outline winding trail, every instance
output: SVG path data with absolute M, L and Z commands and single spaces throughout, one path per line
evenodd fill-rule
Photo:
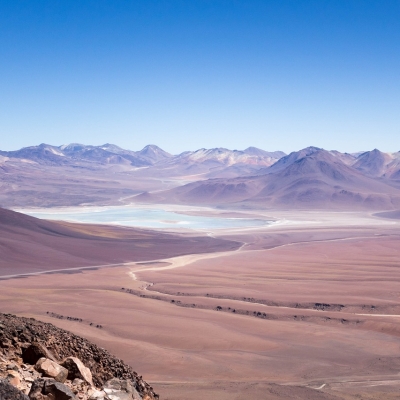
M 134 263 L 139 268 L 130 267 L 129 276 L 140 285 L 139 290 L 146 291 L 154 284 L 138 279 L 136 274 L 141 272 L 156 271 L 161 271 L 184 267 L 199 261 L 223 257 L 228 257 L 236 253 L 245 251 L 247 252 L 270 251 L 280 248 L 311 243 L 320 243 L 346 241 L 364 239 L 375 239 L 388 236 L 383 234 L 378 236 L 356 236 L 340 238 L 317 240 L 303 241 L 280 244 L 266 249 L 259 249 L 245 250 L 246 245 L 252 244 L 243 242 L 241 246 L 235 250 L 223 252 L 197 254 L 147 261 L 146 264 L 154 264 L 144 268 L 143 263 Z M 309 308 L 302 308 L 279 305 L 270 305 L 261 303 L 254 301 L 253 304 L 272 309 L 276 308 L 297 311 L 302 310 L 308 312 L 323 313 L 324 310 Z M 332 310 L 327 310 L 327 312 L 337 314 L 342 316 L 345 314 L 355 316 L 379 317 L 396 318 L 400 318 L 400 315 L 392 314 L 370 314 L 350 312 L 344 312 Z M 151 294 L 164 296 L 168 297 L 172 295 L 155 290 L 151 290 Z M 248 305 L 250 303 L 246 300 L 223 298 L 226 300 L 230 300 Z M 159 263 L 168 264 L 163 266 L 154 266 Z M 195 297 L 204 297 L 199 295 Z
M 241 251 L 249 251 L 253 252 L 260 251 L 271 251 L 280 248 L 304 244 L 315 243 L 320 243 L 366 239 L 376 239 L 376 236 L 354 236 L 350 237 L 318 240 L 300 241 L 276 245 L 269 248 L 246 250 L 243 248 L 252 243 L 246 242 L 242 242 L 242 245 L 238 249 L 230 251 L 209 253 L 205 253 L 181 256 L 162 259 L 158 259 L 146 261 L 146 264 L 169 263 L 169 266 L 158 267 L 152 266 L 146 267 L 142 267 L 139 269 L 132 270 L 133 273 L 139 272 L 156 271 L 167 270 L 184 267 L 198 261 L 203 260 L 221 257 L 226 257 Z M 125 263 L 128 264 L 134 264 L 139 265 L 144 264 L 141 262 Z M 214 237 L 211 232 L 206 235 Z M 382 238 L 388 235 L 381 235 Z
M 238 252 L 243 251 L 244 247 L 249 243 L 244 243 L 237 249 L 223 252 L 205 253 L 180 256 L 169 258 L 146 261 L 146 264 L 165 263 L 170 264 L 166 266 L 151 266 L 143 268 L 141 263 L 134 263 L 137 265 L 141 265 L 139 269 L 132 270 L 133 273 L 148 271 L 155 271 L 168 270 L 187 266 L 201 260 L 204 260 L 222 257 L 230 256 Z
M 128 263 L 106 264 L 80 267 L 66 268 L 62 269 L 48 270 L 33 272 L 19 273 L 21 274 L 4 275 L 0 276 L 0 280 L 4 280 L 18 278 L 33 276 L 60 273 L 66 273 L 76 271 L 96 269 L 104 268 L 108 267 L 125 266 L 131 264 L 129 261 Z

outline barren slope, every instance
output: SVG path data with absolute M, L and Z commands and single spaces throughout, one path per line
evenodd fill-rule
M 48 270 L 55 270 L 107 264 L 116 264 L 131 261 L 147 260 L 172 256 L 176 255 L 198 253 L 236 248 L 238 243 L 207 237 L 181 237 L 173 235 L 136 229 L 114 227 L 59 223 L 42 220 L 0 208 L 0 277 L 24 273 L 33 273 Z

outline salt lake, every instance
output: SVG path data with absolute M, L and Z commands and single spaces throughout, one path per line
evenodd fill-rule
M 249 218 L 229 218 L 214 216 L 208 216 L 190 215 L 158 208 L 154 208 L 131 206 L 111 206 L 109 207 L 71 207 L 44 209 L 25 209 L 19 211 L 32 216 L 43 219 L 95 224 L 107 224 L 134 227 L 162 229 L 174 229 L 181 228 L 199 230 L 224 229 L 245 228 L 258 227 L 267 225 L 272 222 L 261 219 Z

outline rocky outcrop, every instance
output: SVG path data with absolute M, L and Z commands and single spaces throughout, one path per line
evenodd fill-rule
M 8 314 L 0 314 L 0 400 L 15 399 L 50 400 L 155 400 L 159 398 L 150 385 L 144 381 L 132 368 L 103 349 L 78 336 L 49 324 L 31 319 L 18 317 Z M 13 392 L 16 396 L 5 397 L 6 390 Z

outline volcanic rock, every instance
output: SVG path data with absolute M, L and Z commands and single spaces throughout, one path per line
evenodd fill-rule
M 104 388 L 104 392 L 108 395 L 116 396 L 121 400 L 141 400 L 142 398 L 137 391 L 128 380 L 121 380 L 115 378 L 105 383 Z
M 46 358 L 40 358 L 35 365 L 35 369 L 42 374 L 47 377 L 54 378 L 58 382 L 64 383 L 68 376 L 69 371 L 67 369 L 53 361 Z
M 8 382 L 5 380 L 0 380 L 0 399 L 5 400 L 29 400 L 29 398 L 23 393 Z
M 61 365 L 68 370 L 68 379 L 73 380 L 77 378 L 85 381 L 91 385 L 93 385 L 92 375 L 90 369 L 85 366 L 78 358 L 74 357 L 67 357 Z
M 63 384 L 52 379 L 43 379 L 43 378 L 35 381 L 32 386 L 29 396 L 30 400 L 71 400 L 76 399 L 74 394 L 69 387 Z
M 47 348 L 40 343 L 38 342 L 33 342 L 30 346 L 26 348 L 22 355 L 23 360 L 24 362 L 32 365 L 36 364 L 39 359 L 44 358 L 49 359 L 55 362 L 55 358 Z
M 53 381 L 48 381 L 46 382 L 45 383 L 44 390 L 44 394 L 48 395 L 52 395 L 52 397 L 56 400 L 68 400 L 75 399 L 75 396 L 71 390 L 65 385 L 59 382 Z

